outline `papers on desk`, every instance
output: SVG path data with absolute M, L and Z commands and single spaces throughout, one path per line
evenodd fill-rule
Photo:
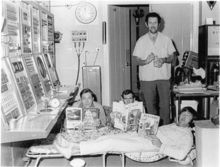
M 175 85 L 173 90 L 180 93 L 202 93 L 206 91 L 208 89 L 205 87 L 206 86 L 201 84 L 199 85 L 194 84 L 190 83 L 192 84 L 187 84 L 176 86 Z
M 207 89 L 204 84 L 203 84 L 199 81 L 197 82 L 190 82 L 189 84 L 187 83 L 188 84 L 177 85 L 179 86 L 175 85 L 174 87 L 174 91 L 181 93 L 202 93 L 206 91 Z
M 193 88 L 177 88 L 173 90 L 176 91 L 180 93 L 202 93 L 206 91 L 207 89 L 206 88 L 198 87 L 193 87 L 195 88 L 191 87 Z

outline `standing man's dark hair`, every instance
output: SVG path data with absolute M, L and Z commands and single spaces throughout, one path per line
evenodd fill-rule
M 150 13 L 148 13 L 145 18 L 146 25 L 147 23 L 148 25 L 148 21 L 149 17 L 156 17 L 158 20 L 159 25 L 161 22 L 161 18 L 159 14 L 154 12 Z

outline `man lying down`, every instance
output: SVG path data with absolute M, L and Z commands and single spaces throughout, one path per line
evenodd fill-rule
M 102 136 L 94 140 L 83 141 L 79 143 L 70 142 L 62 138 L 62 136 L 58 134 L 56 139 L 54 142 L 55 147 L 67 158 L 71 158 L 71 155 L 77 154 L 84 155 L 101 154 L 107 152 L 120 152 L 124 153 L 139 152 L 153 152 L 157 151 L 162 154 L 166 155 L 172 158 L 179 160 L 183 160 L 192 148 L 193 142 L 193 137 L 192 132 L 190 126 L 193 120 L 196 113 L 194 109 L 190 107 L 186 107 L 182 109 L 182 110 L 179 116 L 179 123 L 173 123 L 168 125 L 160 126 L 156 135 L 150 135 L 145 137 L 141 137 L 136 133 L 125 133 L 117 134 Z

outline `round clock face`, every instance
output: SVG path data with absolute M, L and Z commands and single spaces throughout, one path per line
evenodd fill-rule
M 97 11 L 95 6 L 92 4 L 88 2 L 82 2 L 84 3 L 80 3 L 76 8 L 75 13 L 76 19 L 80 22 L 84 24 L 88 24 L 94 21 L 97 15 Z

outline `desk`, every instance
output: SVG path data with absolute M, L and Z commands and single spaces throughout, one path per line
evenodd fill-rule
M 205 108 L 204 116 L 207 120 L 209 118 L 210 110 L 209 111 L 210 103 L 209 105 L 210 101 L 210 98 L 213 97 L 217 97 L 219 96 L 219 92 L 218 91 L 208 90 L 203 91 L 199 92 L 191 92 L 193 93 L 188 92 L 184 93 L 179 91 L 174 90 L 173 92 L 174 98 L 174 100 L 178 100 L 178 109 L 176 111 L 176 117 L 178 122 L 178 116 L 181 109 L 181 101 L 184 99 L 190 99 L 188 98 L 195 100 L 195 99 L 199 99 L 200 98 L 205 99 Z
M 15 125 L 15 128 L 11 130 L 7 130 L 3 129 L 1 133 L 1 143 L 6 143 L 23 141 L 46 138 L 56 123 L 61 114 L 64 110 L 67 105 L 67 100 L 69 97 L 69 93 L 72 92 L 78 91 L 78 87 L 72 87 L 68 86 L 70 87 L 63 87 L 59 89 L 59 91 L 54 94 L 54 97 L 58 98 L 60 102 L 60 106 L 56 108 L 53 108 L 51 112 L 40 112 L 41 109 L 44 109 L 43 104 L 44 103 L 39 103 L 32 113 L 29 113 L 25 115 L 18 120 L 17 121 Z

